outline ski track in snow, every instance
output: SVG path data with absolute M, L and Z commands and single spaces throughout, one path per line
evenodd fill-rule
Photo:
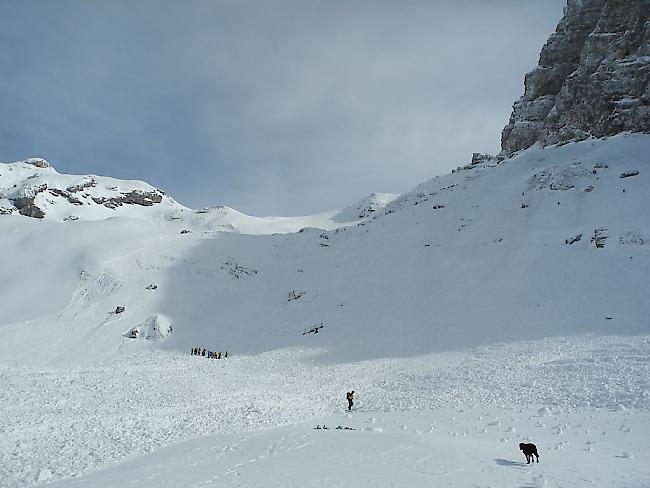
M 0 368 L 0 477 L 8 487 L 29 486 L 39 481 L 72 476 L 181 441 L 205 435 L 244 432 L 342 415 L 345 390 L 356 389 L 355 414 L 425 411 L 431 409 L 495 408 L 510 411 L 518 407 L 569 410 L 589 408 L 650 412 L 649 384 L 650 362 L 650 336 L 585 336 L 552 338 L 539 341 L 498 344 L 464 352 L 434 354 L 415 358 L 374 360 L 350 364 L 322 365 L 313 362 L 318 350 L 287 349 L 253 356 L 217 360 L 150 350 L 134 343 L 111 359 L 85 366 L 52 369 L 8 366 Z

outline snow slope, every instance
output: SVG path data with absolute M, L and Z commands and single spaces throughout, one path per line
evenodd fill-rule
M 642 455 L 650 449 L 648 401 L 650 337 L 567 337 L 493 345 L 461 352 L 431 354 L 416 358 L 375 360 L 334 365 L 313 364 L 313 351 L 291 349 L 221 360 L 157 351 L 132 340 L 113 358 L 82 367 L 42 368 L 27 364 L 16 368 L 1 367 L 3 431 L 0 442 L 0 479 L 9 480 L 7 486 L 26 486 L 63 477 L 77 477 L 54 486 L 262 486 L 320 486 L 405 486 L 429 486 L 437 478 L 446 486 L 533 486 L 533 478 L 549 479 L 549 486 L 647 486 L 650 470 Z M 539 445 L 540 465 L 526 467 L 516 444 L 531 441 Z M 353 413 L 343 412 L 345 390 L 357 391 Z M 108 470 L 81 475 L 92 468 L 109 466 Z M 318 424 L 335 430 L 313 431 Z M 253 431 L 277 426 L 285 427 L 265 432 Z M 337 425 L 357 430 L 337 432 Z M 112 466 L 126 456 L 133 461 Z M 178 441 L 202 437 L 179 446 Z
M 647 486 L 644 481 L 650 479 L 650 469 L 638 457 L 650 447 L 639 434 L 648 433 L 647 419 L 629 411 L 613 415 L 598 409 L 587 409 L 574 412 L 555 411 L 543 417 L 535 409 L 502 409 L 476 408 L 459 411 L 440 410 L 403 414 L 385 413 L 348 416 L 340 415 L 326 418 L 327 430 L 314 428 L 323 420 L 271 430 L 198 439 L 178 445 L 74 481 L 55 483 L 52 487 L 120 487 L 132 484 L 144 487 L 183 487 L 261 486 L 274 488 L 340 486 L 374 487 L 378 486 L 521 487 Z M 521 430 L 528 432 L 547 447 L 542 451 L 539 464 L 526 465 L 523 455 L 516 456 L 516 441 L 510 439 Z M 357 430 L 340 430 L 335 427 L 350 427 Z
M 373 216 L 373 213 L 380 212 L 390 203 L 396 199 L 399 195 L 380 193 L 372 193 L 372 194 L 358 202 L 345 208 L 333 217 L 334 222 L 347 223 L 358 221 Z
M 291 346 L 320 347 L 326 362 L 415 355 L 513 340 L 583 333 L 643 334 L 648 333 L 650 222 L 642 217 L 650 204 L 650 175 L 645 169 L 650 137 L 624 135 L 606 140 L 597 140 L 544 149 L 534 148 L 500 164 L 435 178 L 387 205 L 384 210 L 357 225 L 326 232 L 314 229 L 286 235 L 180 234 L 163 227 L 131 219 L 54 223 L 5 215 L 0 229 L 1 255 L 14 257 L 2 270 L 3 321 L 0 350 L 4 362 L 21 362 L 30 354 L 20 346 L 42 336 L 32 347 L 48 351 L 32 360 L 39 362 L 82 360 L 108 355 L 121 345 L 124 333 L 158 313 L 171 318 L 176 330 L 160 347 L 181 352 L 198 345 L 250 354 Z M 320 334 L 303 334 L 304 330 L 321 323 Z M 620 179 L 622 172 L 639 169 L 639 175 Z M 116 306 L 126 306 L 126 314 L 113 315 Z M 570 245 L 566 244 L 580 234 L 582 239 Z M 145 288 L 156 283 L 156 291 Z
M 207 434 L 217 436 L 172 448 L 79 481 L 114 487 L 150 475 L 188 486 L 219 486 L 224 476 L 241 476 L 238 486 L 257 486 L 262 478 L 275 486 L 345 486 L 369 484 L 421 484 L 445 475 L 453 486 L 585 486 L 584 477 L 594 486 L 646 486 L 650 477 L 639 453 L 648 448 L 650 300 L 650 218 L 649 135 L 625 135 L 546 148 L 534 147 L 498 164 L 491 160 L 456 173 L 435 178 L 393 200 L 387 198 L 362 220 L 341 228 L 335 211 L 326 218 L 336 226 L 266 236 L 272 228 L 290 230 L 288 222 L 256 223 L 222 207 L 174 220 L 157 207 L 136 206 L 118 217 L 69 220 L 0 215 L 0 444 L 0 477 L 9 486 L 25 486 L 86 472 L 132 456 Z M 320 469 L 319 451 L 336 466 L 353 458 L 335 450 L 338 442 L 310 431 L 316 423 L 354 423 L 352 448 L 373 453 L 380 435 L 396 451 L 379 458 L 396 470 L 381 475 L 377 460 L 367 461 L 368 476 L 346 477 L 347 470 L 327 469 L 316 482 L 308 474 Z M 182 463 L 170 472 L 158 467 L 162 460 L 196 449 L 188 463 L 206 464 L 210 454 L 227 448 L 238 435 L 247 439 L 240 455 L 224 454 L 216 464 L 194 470 Z M 521 467 L 516 442 L 529 437 L 541 443 L 554 472 Z M 464 410 L 455 433 L 473 432 L 467 445 L 444 430 L 426 434 L 420 423 L 442 423 L 449 408 Z M 341 398 L 349 388 L 358 391 L 360 415 L 341 417 Z M 195 345 L 232 353 L 227 361 L 213 361 L 188 355 Z M 283 478 L 272 466 L 293 466 L 299 453 L 312 461 L 292 479 Z M 161 323 L 174 327 L 170 335 L 148 334 L 152 340 L 127 338 L 133 329 L 148 330 Z M 274 459 L 237 466 L 258 457 L 275 441 L 283 454 Z M 394 429 L 406 412 L 415 412 L 413 423 L 422 435 Z M 490 429 L 479 415 L 499 416 L 514 432 Z M 362 431 L 369 416 L 386 425 L 384 433 Z M 529 420 L 543 406 L 556 413 L 554 421 Z M 255 434 L 244 432 L 282 425 L 284 430 Z M 589 415 L 594 415 L 589 436 L 580 433 Z M 293 450 L 305 433 L 313 444 Z M 243 232 L 214 232 L 220 228 Z

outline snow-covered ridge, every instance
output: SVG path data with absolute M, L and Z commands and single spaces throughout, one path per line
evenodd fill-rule
M 374 217 L 374 213 L 381 210 L 397 198 L 400 195 L 381 193 L 371 193 L 370 195 L 356 203 L 343 209 L 333 217 L 333 220 L 337 222 L 348 222 L 366 219 L 370 217 Z
M 31 158 L 11 163 L 0 163 L 0 216 L 12 214 L 58 222 L 101 220 L 113 217 L 126 217 L 163 225 L 174 232 L 197 233 L 230 232 L 254 234 L 293 233 L 307 226 L 327 230 L 354 224 L 370 217 L 374 211 L 382 207 L 395 196 L 374 194 L 341 211 L 334 210 L 312 215 L 293 217 L 258 217 L 246 215 L 226 206 L 219 206 L 196 210 L 183 206 L 162 191 L 144 182 L 135 180 L 122 180 L 103 176 L 59 174 L 44 158 Z
M 4 163 L 0 165 L 0 213 L 4 215 L 19 214 L 24 216 L 58 221 L 99 220 L 115 216 L 145 218 L 149 215 L 143 208 L 157 206 L 156 213 L 148 218 L 164 218 L 183 207 L 159 190 L 144 182 L 121 180 L 108 177 L 89 175 L 68 175 L 59 173 L 45 160 L 38 157 L 12 163 Z

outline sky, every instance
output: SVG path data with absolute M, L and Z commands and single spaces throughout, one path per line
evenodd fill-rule
M 513 102 L 523 94 L 523 75 L 537 64 L 540 49 L 561 17 L 565 0 L 273 0 L 106 1 L 100 0 L 0 0 L 0 161 L 13 161 L 37 155 L 48 159 L 59 172 L 143 180 L 162 189 L 182 204 L 195 208 L 223 204 L 253 215 L 303 215 L 347 206 L 372 192 L 401 193 L 432 177 L 469 162 L 473 152 L 498 153 L 502 128 L 507 122 Z

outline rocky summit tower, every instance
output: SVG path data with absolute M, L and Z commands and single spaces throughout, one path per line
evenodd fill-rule
M 541 51 L 539 65 L 525 76 L 525 94 L 515 103 L 509 122 L 502 132 L 502 156 L 508 156 L 539 142 L 543 145 L 613 135 L 623 131 L 650 132 L 650 0 L 568 0 L 562 20 Z

